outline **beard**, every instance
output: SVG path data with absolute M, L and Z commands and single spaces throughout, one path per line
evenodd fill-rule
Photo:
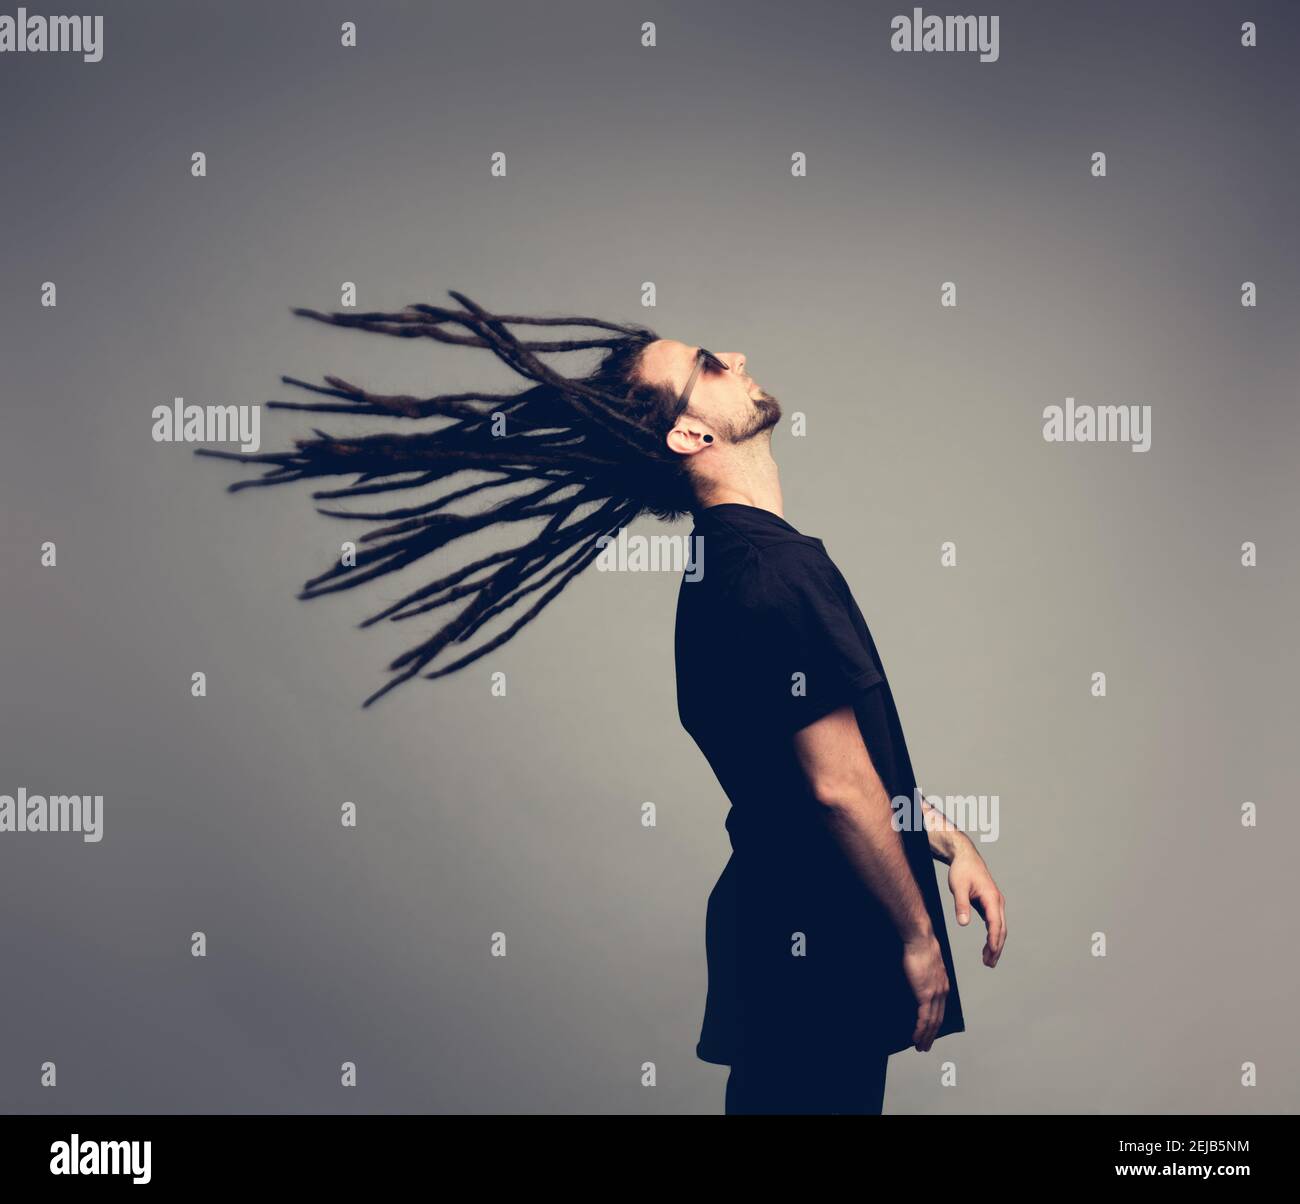
M 780 421 L 782 414 L 780 404 L 776 398 L 762 390 L 760 397 L 753 399 L 754 412 L 744 424 L 733 424 L 726 433 L 727 441 L 734 444 L 751 440 L 770 430 Z

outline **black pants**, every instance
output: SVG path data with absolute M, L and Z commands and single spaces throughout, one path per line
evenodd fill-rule
M 725 1114 L 855 1114 L 878 1115 L 882 1112 L 888 1053 L 854 1058 L 799 1059 L 786 1056 L 755 1056 L 742 1059 L 733 1064 L 726 1085 Z

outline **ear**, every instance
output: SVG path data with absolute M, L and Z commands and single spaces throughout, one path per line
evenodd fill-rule
M 697 420 L 689 421 L 683 418 L 667 433 L 666 440 L 669 449 L 678 455 L 693 455 L 703 450 L 714 442 L 714 436 L 707 426 Z

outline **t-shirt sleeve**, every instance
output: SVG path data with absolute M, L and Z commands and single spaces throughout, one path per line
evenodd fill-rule
M 751 625 L 754 703 L 771 731 L 790 734 L 827 715 L 885 679 L 854 622 L 840 577 L 823 550 L 793 542 L 769 547 L 758 556 L 746 605 Z

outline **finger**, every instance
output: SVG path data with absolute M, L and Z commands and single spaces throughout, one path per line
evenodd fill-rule
M 929 1049 L 931 1041 L 932 1019 L 933 1004 L 932 1000 L 928 1000 L 919 1006 L 917 1023 L 913 1038 L 915 1046 L 919 1052 L 925 1052 Z
M 985 964 L 991 967 L 995 966 L 1000 957 L 1005 940 L 1006 933 L 1004 901 L 999 900 L 990 907 L 988 919 L 988 935 L 985 948 Z
M 995 938 L 993 942 L 994 956 L 994 965 L 1000 957 L 1006 941 L 1007 929 L 1005 915 L 1005 899 L 999 899 L 995 914 Z
M 929 1001 L 925 1009 L 925 1021 L 918 1048 L 923 1052 L 927 1052 L 932 1046 L 942 1020 L 945 995 L 936 993 Z
M 947 995 L 946 990 L 945 993 L 939 996 L 936 1000 L 933 1035 L 931 1039 L 931 1045 L 937 1038 L 945 1015 Z
M 931 1000 L 924 1039 L 923 1051 L 928 1052 L 932 1047 L 936 1037 L 942 1010 L 940 997 L 936 996 Z
M 954 888 L 954 895 L 957 924 L 964 926 L 970 922 L 970 895 L 969 888 L 964 882 Z

